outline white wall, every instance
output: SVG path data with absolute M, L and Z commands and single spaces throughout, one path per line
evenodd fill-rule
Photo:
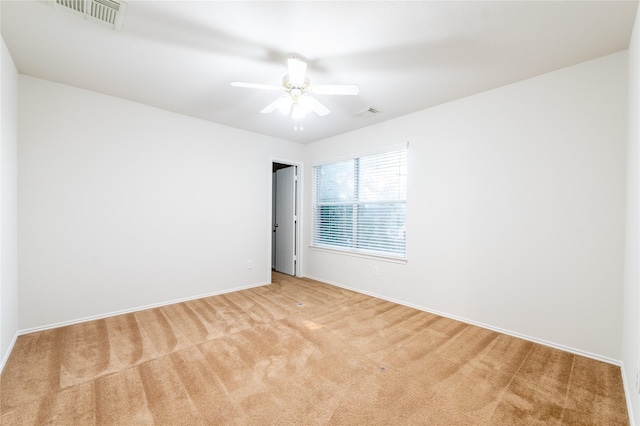
M 305 153 L 307 193 L 311 193 L 311 166 L 341 155 L 409 141 L 409 152 L 407 248 L 408 264 L 402 265 L 305 249 L 305 275 L 534 339 L 607 360 L 621 360 L 622 295 L 624 232 L 626 121 L 626 51 L 591 61 L 309 145 Z M 310 206 L 307 202 L 305 221 L 306 245 L 310 245 Z M 380 276 L 372 276 L 373 265 L 379 266 Z
M 19 129 L 19 233 L 20 329 L 32 329 L 130 309 L 270 282 L 271 156 L 301 161 L 303 146 L 191 118 L 111 97 L 25 76 L 20 76 Z M 253 269 L 247 269 L 247 260 L 253 260 Z
M 640 207 L 640 55 L 640 8 L 636 16 L 634 30 L 628 52 L 628 60 L 629 64 L 628 73 L 628 151 L 627 184 L 626 249 L 625 266 L 623 338 L 622 353 L 626 387 L 630 410 L 636 425 L 640 423 L 640 397 L 635 389 L 636 383 L 636 363 L 640 361 Z
M 0 130 L 0 269 L 0 372 L 4 365 L 17 335 L 18 327 L 18 292 L 17 269 L 17 144 L 18 74 L 9 52 L 3 39 L 0 54 Z

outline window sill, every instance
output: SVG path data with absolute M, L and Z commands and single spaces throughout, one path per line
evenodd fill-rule
M 370 254 L 354 251 L 335 249 L 323 247 L 313 246 L 309 246 L 310 250 L 316 251 L 349 256 L 382 261 L 391 263 L 402 264 L 407 264 L 408 260 L 405 258 L 400 258 L 381 255 Z

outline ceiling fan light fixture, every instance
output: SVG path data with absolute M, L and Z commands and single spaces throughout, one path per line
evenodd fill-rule
M 279 98 L 276 106 L 279 111 L 284 115 L 288 115 L 289 114 L 294 103 L 292 98 L 287 95 L 285 95 Z
M 302 110 L 306 114 L 310 113 L 313 109 L 314 104 L 313 103 L 313 99 L 310 95 L 306 94 L 301 96 L 300 96 L 297 103 Z
M 307 111 L 299 104 L 294 104 L 293 107 L 291 114 L 292 119 L 298 121 L 304 119 L 307 114 Z

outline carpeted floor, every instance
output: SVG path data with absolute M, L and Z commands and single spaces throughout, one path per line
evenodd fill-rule
M 276 274 L 272 285 L 20 336 L 0 379 L 0 419 L 3 425 L 44 424 L 180 425 L 221 424 L 244 425 L 466 425 L 628 425 L 621 375 L 618 367 L 317 282 Z

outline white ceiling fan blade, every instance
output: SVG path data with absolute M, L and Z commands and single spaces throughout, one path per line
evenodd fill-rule
M 310 88 L 311 91 L 316 94 L 329 95 L 357 95 L 359 92 L 359 87 L 356 85 L 317 85 Z
M 259 112 L 264 113 L 270 113 L 277 109 L 280 98 L 277 99 L 268 105 L 262 110 Z
M 324 116 L 330 113 L 330 110 L 324 105 L 316 99 L 312 97 L 311 97 L 313 104 L 313 111 L 320 116 Z
M 282 86 L 269 85 L 265 84 L 252 83 L 244 82 L 231 82 L 230 85 L 236 87 L 251 88 L 269 90 L 277 90 L 282 89 Z
M 277 109 L 284 115 L 288 115 L 294 102 L 290 95 L 283 95 L 270 104 L 265 107 L 260 113 L 270 113 Z
M 297 58 L 289 58 L 288 61 L 289 81 L 293 87 L 301 87 L 305 84 L 306 63 L 301 60 Z

